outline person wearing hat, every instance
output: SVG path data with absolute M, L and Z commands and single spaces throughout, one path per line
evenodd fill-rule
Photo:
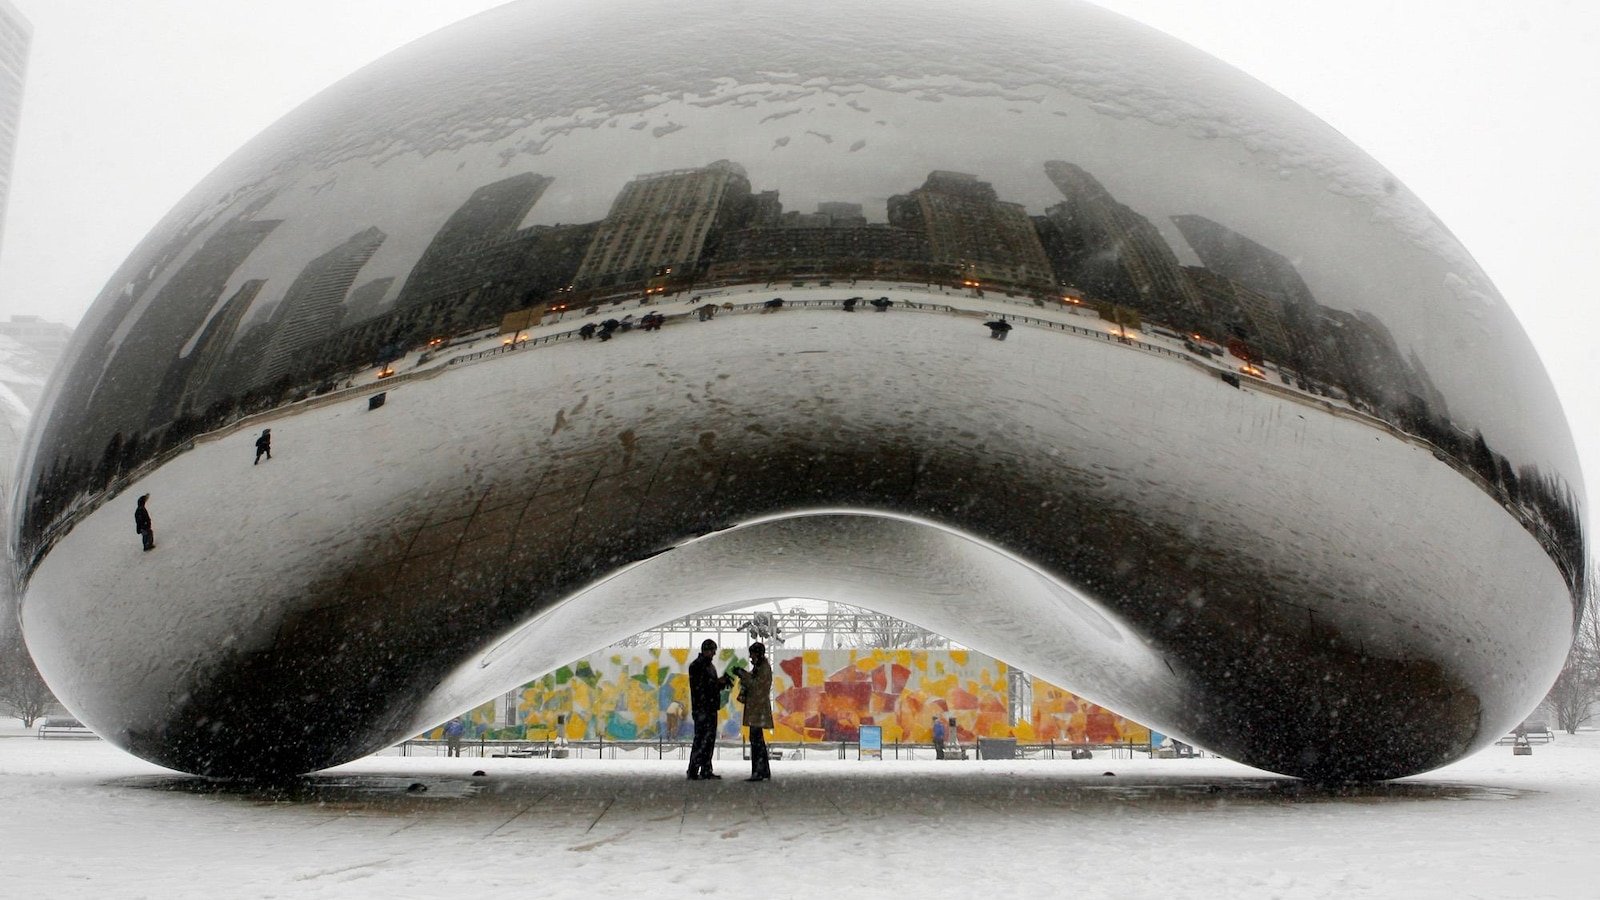
M 259 463 L 264 454 L 269 461 L 271 458 L 271 435 L 270 428 L 265 428 L 255 441 L 255 458 L 253 465 Z
M 773 727 L 774 720 L 770 697 L 773 675 L 764 644 L 756 642 L 749 647 L 751 670 L 735 669 L 731 673 L 740 680 L 740 699 L 743 706 L 743 720 L 748 730 L 752 776 L 747 780 L 752 782 L 770 780 L 770 770 L 764 729 Z
M 718 714 L 722 704 L 721 690 L 732 684 L 732 678 L 725 674 L 718 676 L 713 660 L 718 647 L 714 640 L 706 639 L 701 644 L 700 655 L 689 665 L 690 695 L 694 734 L 687 775 L 689 780 L 721 779 L 712 771 L 712 755 L 715 744 Z

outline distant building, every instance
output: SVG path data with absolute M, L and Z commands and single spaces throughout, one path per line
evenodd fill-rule
M 547 301 L 559 301 L 562 289 L 570 284 L 579 262 L 598 228 L 597 222 L 578 225 L 534 226 L 500 237 L 464 246 L 450 265 L 477 274 L 460 280 L 451 290 L 438 289 L 429 301 L 396 304 L 378 314 L 356 317 L 352 314 L 359 299 L 364 310 L 374 301 L 356 295 L 375 294 L 385 287 L 372 281 L 357 289 L 347 307 L 351 312 L 343 328 L 300 350 L 297 369 L 322 376 L 374 364 L 381 359 L 437 337 L 448 337 L 497 324 L 507 312 Z
M 884 278 L 926 280 L 931 279 L 928 238 L 921 232 L 882 225 L 770 227 L 741 229 L 728 234 L 706 277 L 712 282 L 768 281 L 778 279 L 830 276 L 852 278 Z
M 817 207 L 817 213 L 828 216 L 831 225 L 838 226 L 863 225 L 867 224 L 862 205 L 857 203 L 831 201 L 819 203 Z
M 193 348 L 185 358 L 187 365 L 175 365 L 170 371 L 183 379 L 178 408 L 179 415 L 193 415 L 203 411 L 208 405 L 224 396 L 223 386 L 216 377 L 220 366 L 228 357 L 228 350 L 246 313 L 265 284 L 265 279 L 247 280 L 213 315 L 197 338 Z
M 0 334 L 10 338 L 28 347 L 36 353 L 58 358 L 65 349 L 74 330 L 64 324 L 47 321 L 36 315 L 12 315 L 8 321 L 0 323 Z
M 723 231 L 743 226 L 755 210 L 748 179 L 742 167 L 723 159 L 702 168 L 678 170 L 639 176 L 624 186 L 596 232 L 579 267 L 573 285 L 580 293 L 641 287 L 667 269 L 680 275 L 696 271 L 703 256 Z M 762 195 L 761 209 L 768 214 L 776 202 L 776 193 Z
M 0 322 L 0 382 L 9 394 L 8 401 L 0 402 L 0 488 L 4 487 L 12 471 L 32 414 L 40 401 L 45 384 L 71 339 L 72 329 L 65 325 L 46 321 L 36 316 L 13 316 L 8 322 Z
M 1388 330 L 1376 317 L 1364 312 L 1348 312 L 1321 307 L 1318 312 L 1319 319 L 1315 334 L 1322 349 L 1322 358 L 1331 361 L 1330 380 L 1342 385 L 1354 397 L 1361 398 L 1374 407 L 1373 411 L 1391 419 L 1417 401 L 1426 401 L 1430 393 L 1428 384 L 1414 373 Z
M 486 242 L 494 242 L 513 236 L 553 179 L 532 173 L 523 173 L 479 188 L 456 210 L 439 230 L 413 268 L 399 294 L 397 306 L 436 302 L 441 295 L 458 295 L 465 285 L 470 286 L 477 274 L 474 250 Z
M 1095 298 L 1125 304 L 1153 320 L 1186 326 L 1205 310 L 1200 297 L 1167 241 L 1147 218 L 1117 200 L 1093 175 L 1077 165 L 1057 160 L 1046 162 L 1044 171 L 1066 200 L 1047 209 L 1045 214 L 1056 231 L 1051 254 L 1058 275 Z
M 0 0 L 0 239 L 3 239 L 4 222 L 9 200 L 9 191 L 16 144 L 18 135 L 32 30 L 31 26 L 9 0 Z
M 296 352 L 325 338 L 336 330 L 342 318 L 344 300 L 361 269 L 387 237 L 386 233 L 375 227 L 369 227 L 309 263 L 293 283 L 273 315 L 271 336 L 256 381 L 263 384 L 292 373 L 298 367 L 293 363 Z
M 1240 285 L 1278 300 L 1290 316 L 1308 314 L 1317 306 L 1311 291 L 1288 258 L 1210 219 L 1196 215 L 1179 215 L 1170 217 L 1206 268 Z
M 1279 300 L 1238 284 L 1203 267 L 1185 267 L 1185 272 L 1204 302 L 1209 320 L 1208 337 L 1218 340 L 1236 338 L 1256 346 L 1266 358 L 1286 364 L 1293 352 L 1286 326 L 1283 305 Z
M 1033 225 L 1021 204 L 1000 201 L 991 185 L 970 174 L 934 170 L 920 188 L 903 195 L 890 196 L 888 203 L 889 225 L 926 234 L 931 264 L 955 281 L 975 282 L 985 287 L 1043 290 L 1054 285 L 1053 271 Z

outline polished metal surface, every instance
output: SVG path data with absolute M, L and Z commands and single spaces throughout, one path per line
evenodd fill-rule
M 1558 670 L 1586 591 L 1581 479 L 1561 409 L 1525 335 L 1483 272 L 1412 194 L 1337 133 L 1263 86 L 1172 40 L 1084 3 L 615 2 L 513 3 L 417 42 L 339 83 L 264 133 L 207 179 L 154 230 L 99 297 L 50 389 L 20 470 L 13 539 L 26 640 L 55 692 L 86 724 L 140 756 L 192 773 L 265 776 L 314 770 L 372 751 L 642 628 L 693 612 L 774 597 L 835 598 L 934 629 L 1182 739 L 1273 771 L 1319 779 L 1387 779 L 1443 765 L 1493 741 L 1536 703 Z M 128 525 L 141 495 L 149 495 L 153 550 Z

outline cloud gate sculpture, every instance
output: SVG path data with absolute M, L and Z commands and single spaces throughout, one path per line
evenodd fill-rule
M 442 31 L 357 72 L 273 126 L 207 178 L 142 243 L 97 300 L 47 394 L 21 467 L 12 535 L 22 627 L 41 670 L 64 703 L 106 738 L 151 761 L 193 773 L 252 776 L 302 773 L 369 753 L 619 638 L 679 616 L 778 596 L 846 600 L 926 626 L 1182 739 L 1275 772 L 1317 779 L 1385 779 L 1431 769 L 1485 746 L 1527 714 L 1558 672 L 1586 591 L 1580 476 L 1568 427 L 1528 339 L 1482 271 L 1420 201 L 1339 134 L 1280 96 L 1191 48 L 1093 6 L 1074 4 L 611 2 L 510 4 Z M 148 495 L 150 550 L 129 527 L 138 498 Z

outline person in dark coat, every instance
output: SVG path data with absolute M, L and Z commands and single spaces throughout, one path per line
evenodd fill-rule
M 783 306 L 784 302 L 782 298 L 773 298 L 763 303 L 763 313 L 769 313 L 778 310 Z
M 255 458 L 253 465 L 258 464 L 264 454 L 270 462 L 271 456 L 271 436 L 270 429 L 264 429 L 255 441 Z
M 998 340 L 1005 340 L 1007 335 L 1013 326 L 1007 321 L 1001 319 L 984 323 L 991 331 L 991 338 Z
M 888 297 L 884 296 L 870 301 L 871 305 L 875 307 L 876 311 L 883 312 L 888 310 L 893 303 Z
M 578 329 L 578 334 L 582 340 L 589 340 L 596 333 L 596 324 L 592 322 L 587 322 Z
M 718 646 L 714 640 L 707 639 L 702 642 L 699 655 L 689 666 L 690 693 L 694 735 L 687 773 L 688 780 L 721 779 L 712 771 L 712 754 L 714 750 L 718 716 L 722 703 L 721 691 L 731 685 L 733 679 L 726 674 L 718 675 L 713 660 Z
M 847 312 L 854 312 L 856 305 L 862 298 L 858 297 L 850 297 L 842 301 L 842 309 Z
M 621 324 L 618 320 L 612 318 L 601 322 L 599 334 L 599 340 L 603 342 L 611 339 Z
M 149 551 L 154 548 L 153 529 L 151 518 L 146 505 L 150 495 L 145 493 L 137 499 L 137 506 L 134 514 L 136 531 L 141 537 L 144 551 Z
M 736 669 L 731 672 L 740 682 L 740 700 L 743 706 L 743 718 L 749 734 L 749 750 L 753 774 L 747 781 L 764 781 L 770 779 L 770 767 L 764 730 L 774 726 L 774 718 L 771 703 L 772 672 L 763 643 L 755 642 L 749 647 L 751 670 Z

